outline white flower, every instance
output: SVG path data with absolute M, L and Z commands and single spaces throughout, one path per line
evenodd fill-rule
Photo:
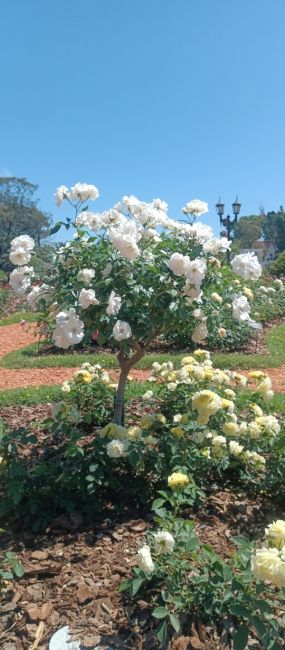
M 208 334 L 208 330 L 206 324 L 202 322 L 198 326 L 193 333 L 191 337 L 192 341 L 198 344 L 202 342 L 207 338 Z
M 21 249 L 25 251 L 30 251 L 34 248 L 35 244 L 34 240 L 29 236 L 27 235 L 20 235 L 12 240 L 10 244 L 13 251 L 20 249 Z
M 217 293 L 215 292 L 214 291 L 211 295 L 211 299 L 215 302 L 218 302 L 216 303 L 221 304 L 223 301 L 222 297 Z
M 27 296 L 27 300 L 33 309 L 37 304 L 40 299 L 47 299 L 49 290 L 50 290 L 47 284 L 42 284 L 44 285 L 37 286 L 32 288 L 32 289 Z
M 118 294 L 117 296 L 113 290 L 109 296 L 108 305 L 106 309 L 106 313 L 110 316 L 115 315 L 117 315 L 120 309 L 122 301 L 122 299 Z
M 226 445 L 226 439 L 225 437 L 221 435 L 216 435 L 218 436 L 213 436 L 212 440 L 212 444 L 216 447 L 225 447 Z
M 186 214 L 191 214 L 197 216 L 199 216 L 208 212 L 208 204 L 198 199 L 194 199 L 186 204 L 182 209 L 182 211 Z
M 231 262 L 231 265 L 234 272 L 245 280 L 251 279 L 256 280 L 261 276 L 262 272 L 262 268 L 260 264 L 256 255 L 252 251 L 247 253 L 241 254 L 234 256 Z
M 95 275 L 95 271 L 92 269 L 85 268 L 80 271 L 79 271 L 77 275 L 77 279 L 79 282 L 83 282 L 84 284 L 88 285 L 94 277 Z
M 99 303 L 98 299 L 96 297 L 95 291 L 92 289 L 83 289 L 80 291 L 79 298 L 79 305 L 83 308 L 81 309 L 86 309 L 91 305 L 98 305 Z
M 182 276 L 186 274 L 188 266 L 189 266 L 190 260 L 189 256 L 185 256 L 179 253 L 173 253 L 170 258 L 169 263 L 168 261 L 168 266 L 176 276 Z
M 79 318 L 74 309 L 70 309 L 68 310 L 64 310 L 58 313 L 56 317 L 56 327 L 53 333 L 52 338 L 56 346 L 66 349 L 72 345 L 80 343 L 84 335 L 84 324 Z
M 153 397 L 153 391 L 149 390 L 148 390 L 142 395 L 142 399 L 145 401 L 148 401 L 152 399 Z
M 65 393 L 69 393 L 71 390 L 71 389 L 70 385 L 68 381 L 64 381 L 66 382 L 63 382 L 61 390 Z
M 87 211 L 82 211 L 84 212 L 79 213 L 76 218 L 76 225 L 79 226 L 84 226 L 89 229 L 95 232 L 103 227 L 103 214 L 99 213 L 95 213 Z
M 113 439 L 112 441 L 108 443 L 106 447 L 107 455 L 111 458 L 120 458 L 124 456 L 128 445 L 127 441 L 122 441 L 117 439 Z
M 10 275 L 9 283 L 15 293 L 22 296 L 31 285 L 31 280 L 30 276 L 32 275 L 33 271 L 33 267 L 22 266 L 13 270 Z
M 244 448 L 244 446 L 235 441 L 230 441 L 229 444 L 229 449 L 230 453 L 234 456 L 239 456 L 242 452 Z
M 134 221 L 127 221 L 114 228 L 109 228 L 109 234 L 110 238 L 113 245 L 118 251 L 122 256 L 132 261 L 139 257 L 141 253 L 137 243 L 141 238 L 141 234 L 139 229 Z
M 96 200 L 99 196 L 99 192 L 96 186 L 91 184 L 81 183 L 76 183 L 71 189 L 69 193 L 68 198 L 75 201 L 79 200 L 83 202 L 87 201 L 88 199 L 92 200 Z
M 22 248 L 18 248 L 16 249 L 11 251 L 9 258 L 12 263 L 16 265 L 21 266 L 28 264 L 31 258 L 31 255 L 26 249 Z
M 268 581 L 281 588 L 285 587 L 285 562 L 281 558 L 280 552 L 275 548 L 262 548 L 256 550 L 254 555 L 252 556 L 251 563 L 252 572 L 257 579 L 264 581 Z
M 172 392 L 176 390 L 177 386 L 177 383 L 173 382 L 169 382 L 168 384 L 167 382 L 167 389 Z
M 109 276 L 112 270 L 112 265 L 111 263 L 107 263 L 107 264 L 103 270 L 102 273 L 102 278 L 105 279 Z
M 267 542 L 271 545 L 279 549 L 285 546 L 285 520 L 276 520 L 265 529 L 265 533 Z
M 250 320 L 250 316 L 249 316 L 251 308 L 246 297 L 247 296 L 242 295 L 235 297 L 232 303 L 232 314 L 233 318 L 240 322 L 245 322 L 249 320 Z
M 156 552 L 167 553 L 171 552 L 173 549 L 175 545 L 175 540 L 173 536 L 168 531 L 164 531 L 162 530 L 154 534 L 154 547 Z
M 137 556 L 137 563 L 139 568 L 146 573 L 152 573 L 154 569 L 154 564 L 151 556 L 150 547 L 147 545 L 145 545 L 138 551 Z
M 232 242 L 225 237 L 219 238 L 221 239 L 213 237 L 205 242 L 204 241 L 203 248 L 204 252 L 216 256 L 220 252 L 224 252 L 228 250 L 230 250 Z
M 113 336 L 115 340 L 119 341 L 127 339 L 131 337 L 132 335 L 132 331 L 130 326 L 127 322 L 119 320 L 115 323 L 115 324 L 113 328 Z
M 54 196 L 55 196 L 55 202 L 58 208 L 59 207 L 60 207 L 63 201 L 63 200 L 67 199 L 69 190 L 67 189 L 69 188 L 64 185 L 62 185 L 58 187 Z
M 205 259 L 201 258 L 197 258 L 191 261 L 187 266 L 186 273 L 186 277 L 189 281 L 192 284 L 196 287 L 199 288 L 206 274 L 207 268 L 207 264 Z
M 221 327 L 218 330 L 219 337 L 221 338 L 225 338 L 227 334 L 227 330 L 225 328 Z

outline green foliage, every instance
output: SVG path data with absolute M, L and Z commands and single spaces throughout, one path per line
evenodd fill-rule
M 9 246 L 12 239 L 24 232 L 34 238 L 38 246 L 40 246 L 41 240 L 47 236 L 50 221 L 49 216 L 38 208 L 38 200 L 33 197 L 38 188 L 37 186 L 30 183 L 25 178 L 7 177 L 2 177 L 0 180 L 0 267 L 5 270 L 11 270 L 12 266 L 9 260 Z
M 280 253 L 276 259 L 270 266 L 270 272 L 271 274 L 279 277 L 280 276 L 285 276 L 285 250 Z
M 18 560 L 15 554 L 10 551 L 6 551 L 2 556 L 0 560 L 0 585 L 3 586 L 3 582 L 12 580 L 15 578 L 19 578 L 23 577 L 24 573 L 24 569 L 22 565 Z
M 278 251 L 281 252 L 285 249 L 285 214 L 283 206 L 280 206 L 278 213 L 273 211 L 267 213 L 263 225 L 263 233 L 264 237 L 268 240 L 273 240 L 275 244 Z
M 284 616 L 282 617 L 282 593 L 278 594 L 273 588 L 254 580 L 251 571 L 251 557 L 254 545 L 245 538 L 232 538 L 239 550 L 224 559 L 216 554 L 209 544 L 201 544 L 194 531 L 194 522 L 180 518 L 178 512 L 180 507 L 181 492 L 177 491 L 170 498 L 172 506 L 169 510 L 158 508 L 154 502 L 153 508 L 156 513 L 156 529 L 149 532 L 147 541 L 154 565 L 152 570 L 147 572 L 138 566 L 133 569 L 133 577 L 120 585 L 120 591 L 128 591 L 133 600 L 146 600 L 151 607 L 158 640 L 164 647 L 175 632 L 183 633 L 183 628 L 188 631 L 194 621 L 210 625 L 221 633 L 226 630 L 236 650 L 244 650 L 250 637 L 254 636 L 261 640 L 262 647 L 280 650 L 283 646 L 283 636 Z M 158 531 L 165 531 L 171 534 L 174 542 L 173 548 L 156 547 L 155 536 Z
M 254 241 L 260 239 L 262 233 L 262 229 L 264 221 L 264 216 L 260 215 L 250 215 L 246 216 L 240 217 L 235 227 L 234 236 L 235 242 L 238 242 L 240 249 L 251 249 Z

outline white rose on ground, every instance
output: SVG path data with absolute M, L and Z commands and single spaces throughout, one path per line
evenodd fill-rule
M 131 337 L 132 335 L 132 331 L 130 326 L 127 322 L 119 320 L 115 323 L 113 330 L 113 335 L 114 339 L 118 341 L 125 340 Z
M 91 305 L 98 305 L 99 303 L 98 299 L 96 297 L 95 291 L 92 289 L 83 289 L 80 291 L 79 298 L 79 305 L 83 308 L 81 309 L 86 309 Z
M 137 556 L 137 563 L 139 568 L 146 573 L 152 573 L 154 569 L 154 564 L 151 556 L 150 547 L 147 545 L 145 545 L 138 551 Z
M 245 280 L 251 279 L 252 280 L 257 280 L 261 276 L 262 272 L 262 268 L 255 253 L 250 252 L 242 254 L 235 255 L 231 262 L 231 265 L 234 272 Z
M 156 552 L 167 553 L 171 552 L 173 549 L 175 545 L 175 540 L 173 536 L 167 531 L 158 531 L 158 532 L 154 534 L 154 545 Z

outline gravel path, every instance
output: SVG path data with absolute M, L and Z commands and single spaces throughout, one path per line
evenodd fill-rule
M 16 388 L 22 388 L 32 386 L 61 384 L 64 381 L 72 378 L 78 367 L 70 368 L 36 368 L 12 369 L 0 368 L 0 390 L 4 390 Z M 0 327 L 0 358 L 8 354 L 8 353 L 26 346 L 31 343 L 36 341 L 34 325 L 30 325 L 27 329 L 23 329 L 19 324 L 13 324 Z M 267 374 L 271 377 L 273 384 L 273 389 L 277 392 L 285 394 L 285 366 L 280 367 L 267 370 Z M 148 370 L 132 369 L 131 376 L 135 379 L 140 381 L 147 380 L 150 374 Z M 118 376 L 118 371 L 110 371 L 111 376 L 115 381 Z

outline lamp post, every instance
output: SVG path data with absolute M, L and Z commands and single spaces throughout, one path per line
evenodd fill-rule
M 221 236 L 226 236 L 228 240 L 231 240 L 231 234 L 234 229 L 237 222 L 238 216 L 240 212 L 241 204 L 238 200 L 238 196 L 232 205 L 232 209 L 234 217 L 232 220 L 228 214 L 225 218 L 224 216 L 224 209 L 225 205 L 221 201 L 220 196 L 216 205 L 216 209 L 220 220 L 220 226 L 224 228 L 224 230 L 221 230 Z M 227 250 L 227 261 L 229 264 L 230 258 L 230 250 Z

